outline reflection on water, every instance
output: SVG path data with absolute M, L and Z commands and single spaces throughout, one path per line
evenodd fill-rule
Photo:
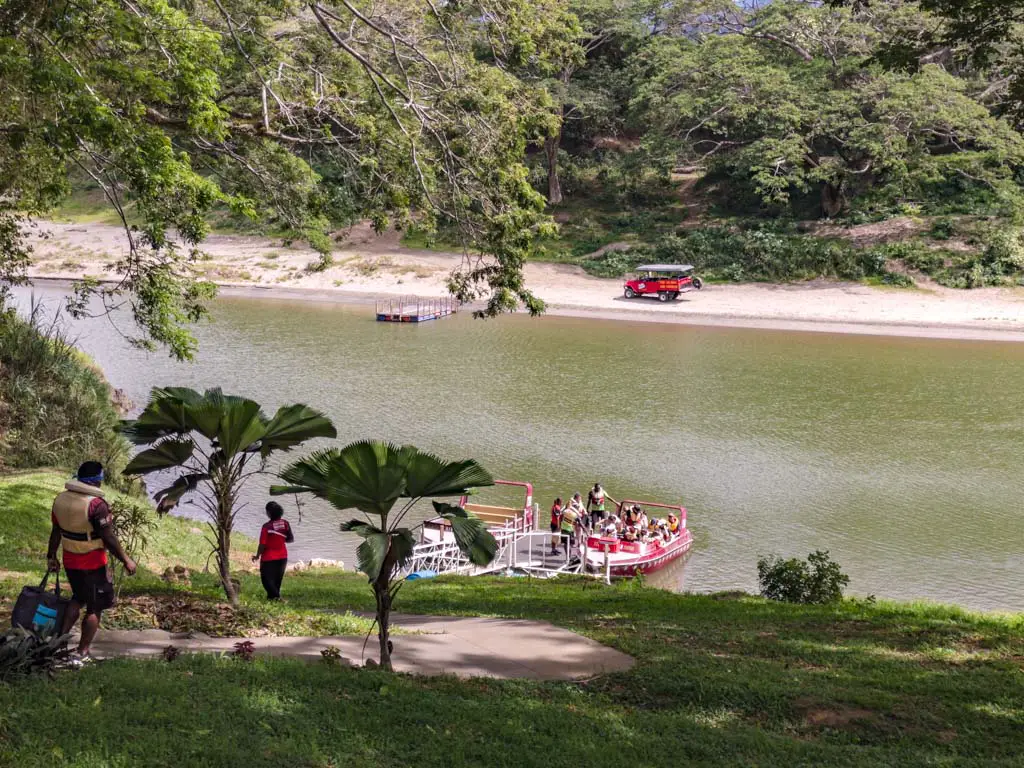
M 214 322 L 201 326 L 199 359 L 189 366 L 131 349 L 102 320 L 77 324 L 81 344 L 140 406 L 152 385 L 218 386 L 259 400 L 269 412 L 285 402 L 306 402 L 333 417 L 342 440 L 377 437 L 416 444 L 449 458 L 475 457 L 500 478 L 533 481 L 542 510 L 599 480 L 613 496 L 684 503 L 696 541 L 687 560 L 658 575 L 655 582 L 694 591 L 754 588 L 757 556 L 774 552 L 787 556 L 828 548 L 851 576 L 851 592 L 901 598 L 921 597 L 985 608 L 1020 610 L 1024 603 L 1021 447 L 1024 423 L 1018 402 L 1024 383 L 1024 345 L 810 334 L 524 316 L 479 322 L 465 315 L 417 327 L 375 323 L 368 307 L 223 298 L 216 303 Z M 297 522 L 294 557 L 339 557 L 353 563 L 354 544 L 336 531 L 345 515 L 307 501 Z M 258 531 L 269 480 L 254 485 L 238 521 L 245 532 Z

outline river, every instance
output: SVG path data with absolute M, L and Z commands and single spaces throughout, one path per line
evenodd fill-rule
M 343 441 L 372 437 L 413 444 L 448 458 L 474 457 L 499 478 L 533 482 L 542 509 L 600 480 L 612 496 L 684 503 L 696 541 L 688 558 L 657 577 L 660 585 L 687 591 L 756 589 L 756 561 L 761 554 L 800 555 L 827 548 L 851 577 L 850 593 L 902 599 L 922 598 L 980 609 L 1024 610 L 1024 412 L 1024 344 L 894 338 L 732 329 L 559 317 L 510 316 L 484 322 L 464 315 L 418 326 L 375 323 L 369 306 L 223 297 L 215 302 L 213 320 L 198 327 L 199 354 L 190 365 L 133 349 L 103 319 L 73 323 L 80 345 L 140 407 L 152 385 L 216 386 L 258 400 L 269 414 L 283 403 L 304 402 L 329 414 Z M 300 519 L 290 499 L 287 508 L 297 531 L 292 558 L 327 557 L 354 563 L 354 543 L 336 527 L 345 516 L 315 502 L 303 504 Z M 256 481 L 238 525 L 246 533 L 258 532 L 267 482 Z M 54 309 L 61 294 L 51 288 L 35 290 Z

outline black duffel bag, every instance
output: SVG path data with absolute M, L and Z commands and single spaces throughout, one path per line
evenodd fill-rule
M 27 629 L 42 637 L 60 634 L 62 630 L 71 599 L 61 595 L 59 571 L 56 575 L 54 591 L 48 591 L 46 586 L 51 572 L 47 572 L 39 586 L 27 586 L 23 588 L 15 604 L 12 616 L 12 626 Z

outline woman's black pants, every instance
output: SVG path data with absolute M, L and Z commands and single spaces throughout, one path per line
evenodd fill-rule
M 280 591 L 287 564 L 287 559 L 285 559 L 266 561 L 261 559 L 260 572 L 263 586 L 266 591 L 268 599 L 275 600 L 280 598 Z

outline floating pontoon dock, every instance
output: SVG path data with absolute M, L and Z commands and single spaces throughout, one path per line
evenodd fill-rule
M 459 304 L 455 298 L 449 296 L 436 298 L 429 298 L 412 296 L 399 298 L 377 300 L 375 309 L 377 322 L 419 323 L 446 317 L 457 313 Z

